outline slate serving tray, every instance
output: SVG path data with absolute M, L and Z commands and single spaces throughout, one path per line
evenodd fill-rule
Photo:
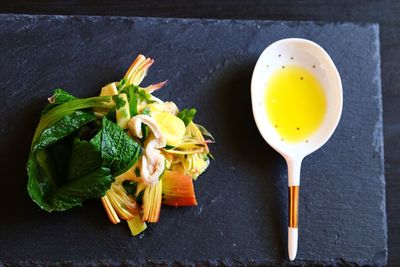
M 263 141 L 252 119 L 249 87 L 252 70 L 259 55 L 266 46 L 281 38 L 300 37 L 311 39 L 326 49 L 337 66 L 342 78 L 344 93 L 344 106 L 342 119 L 332 139 L 320 150 L 305 159 L 302 171 L 299 250 L 295 264 L 324 265 L 356 264 L 385 265 L 387 258 L 387 242 L 383 153 L 379 42 L 379 27 L 374 24 L 326 24 L 307 22 L 291 22 L 93 17 L 0 15 L 0 122 L 1 183 L 0 206 L 0 264 L 20 265 L 43 264 L 164 264 L 286 264 L 287 194 L 287 174 L 284 160 Z M 88 201 L 84 207 L 61 213 L 47 214 L 32 203 L 27 194 L 25 165 L 33 132 L 46 99 L 54 88 L 61 87 L 80 97 L 96 95 L 103 84 L 120 79 L 139 52 L 157 59 L 144 84 L 167 79 L 170 83 L 156 95 L 175 101 L 179 107 L 195 107 L 199 110 L 195 121 L 201 122 L 215 135 L 217 143 L 211 147 L 216 160 L 195 184 L 199 206 L 188 208 L 163 208 L 160 221 L 138 238 L 131 237 L 125 224 L 114 226 L 109 223 L 99 201 Z

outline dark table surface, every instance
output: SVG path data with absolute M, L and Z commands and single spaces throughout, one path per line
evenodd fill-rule
M 311 1 L 307 0 L 299 1 L 215 1 L 209 0 L 196 3 L 192 1 L 156 1 L 152 0 L 140 1 L 53 1 L 48 1 L 1 1 L 0 6 L 0 13 L 45 14 L 80 15 L 146 16 L 157 17 L 172 17 L 236 19 L 285 20 L 306 20 L 336 22 L 350 21 L 355 22 L 376 22 L 380 24 L 381 64 L 384 115 L 385 166 L 386 178 L 388 228 L 389 236 L 388 242 L 389 250 L 388 266 L 400 266 L 400 197 L 398 193 L 400 189 L 400 156 L 397 152 L 400 148 L 400 119 L 398 115 L 400 111 L 400 76 L 396 74 L 400 69 L 400 1 Z

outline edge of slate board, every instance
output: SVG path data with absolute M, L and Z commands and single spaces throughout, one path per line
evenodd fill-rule
M 201 18 L 192 18 L 158 17 L 153 17 L 131 16 L 108 16 L 86 15 L 53 15 L 39 14 L 35 15 L 29 14 L 0 13 L 0 18 L 4 17 L 12 20 L 20 18 L 42 19 L 49 18 L 55 18 L 60 20 L 74 18 L 79 19 L 83 18 L 93 20 L 100 20 L 106 18 L 116 20 L 136 20 L 157 21 L 161 20 L 167 22 L 172 22 L 176 21 L 185 22 L 200 22 L 204 24 L 204 22 L 211 24 L 217 24 L 220 22 L 229 22 L 238 24 L 259 23 L 273 23 L 289 25 L 293 25 L 294 26 L 299 24 L 308 25 L 314 25 L 318 26 L 329 25 L 347 25 L 368 26 L 376 28 L 378 32 L 378 38 L 379 36 L 379 23 L 369 22 L 352 22 L 344 21 L 340 22 L 334 21 L 307 21 L 285 20 L 244 19 L 223 19 Z M 380 47 L 379 40 L 378 41 L 378 47 Z M 379 68 L 380 66 L 380 56 L 379 58 Z
M 363 266 L 367 265 L 380 266 L 385 266 L 387 263 L 387 256 L 388 250 L 386 241 L 385 250 L 379 253 L 369 260 L 362 260 L 357 263 L 353 262 L 349 262 L 342 259 L 334 259 L 327 261 L 312 261 L 297 260 L 293 262 L 283 259 L 280 261 L 272 261 L 260 259 L 249 259 L 245 260 L 227 259 L 210 260 L 176 261 L 161 260 L 157 261 L 151 260 L 102 260 L 80 261 L 22 261 L 12 262 L 0 260 L 0 266 L 25 266 L 40 265 L 63 266 L 67 265 L 82 266 L 95 266 L 99 265 L 114 266 L 139 265 L 151 265 L 180 266 L 193 265 L 197 266 L 242 265 L 264 265 L 273 266 L 277 265 L 288 266 Z M 300 24 L 305 25 L 353 25 L 368 26 L 376 29 L 378 38 L 377 39 L 378 54 L 380 53 L 379 32 L 379 23 L 333 22 L 305 21 L 283 21 L 261 20 L 221 19 L 176 18 L 150 17 L 105 16 L 65 15 L 40 15 L 18 14 L 0 14 L 0 18 L 11 21 L 24 18 L 37 19 L 54 18 L 62 20 L 72 18 L 83 19 L 88 19 L 92 21 L 100 20 L 106 18 L 114 20 L 144 20 L 147 22 L 157 21 L 161 20 L 168 23 L 176 21 L 190 23 L 195 22 L 205 24 L 217 24 L 222 21 L 238 24 L 259 23 L 271 22 L 279 24 L 291 25 L 295 26 Z M 373 145 L 375 149 L 381 157 L 381 165 L 384 166 L 383 124 L 381 78 L 381 60 L 379 55 L 377 59 L 377 75 L 379 78 L 377 87 L 378 91 L 375 97 L 378 103 L 378 108 L 380 112 L 379 117 L 374 130 L 374 141 Z M 382 210 L 385 210 L 384 217 L 384 232 L 387 237 L 386 191 L 384 186 L 384 198 L 381 204 Z M 385 176 L 380 177 L 384 185 L 385 183 Z

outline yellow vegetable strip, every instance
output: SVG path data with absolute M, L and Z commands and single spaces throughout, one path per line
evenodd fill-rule
M 124 77 L 125 78 L 131 83 L 132 77 L 135 73 L 140 65 L 146 60 L 146 57 L 140 54 L 134 61 L 129 68 L 126 73 Z
M 133 219 L 127 220 L 127 222 L 133 236 L 135 236 L 139 234 L 144 231 L 147 227 L 146 223 L 142 221 L 142 219 L 140 215 L 137 215 L 132 218 Z
M 103 205 L 105 209 L 109 219 L 113 224 L 116 224 L 120 222 L 120 221 L 108 198 L 106 197 L 108 196 L 103 196 L 101 199 Z
M 161 179 L 158 183 L 151 186 L 147 186 L 144 193 L 143 198 L 143 221 L 153 222 L 154 223 L 158 221 L 159 217 L 162 199 L 162 181 Z
M 168 153 L 181 155 L 188 154 L 192 154 L 201 153 L 203 152 L 203 148 L 201 148 L 199 149 L 187 151 L 188 150 L 184 151 L 183 151 L 172 149 L 166 150 L 168 149 L 163 149 L 164 151 Z
M 133 218 L 134 214 L 132 214 L 126 210 L 124 208 L 121 203 L 122 202 L 117 201 L 117 200 L 114 195 L 112 195 L 108 190 L 106 194 L 106 195 L 110 202 L 112 206 L 120 218 L 126 220 Z
M 150 58 L 147 58 L 139 67 L 137 71 L 132 77 L 131 83 L 135 85 L 139 85 L 147 74 L 148 70 L 150 67 L 154 62 L 154 60 Z

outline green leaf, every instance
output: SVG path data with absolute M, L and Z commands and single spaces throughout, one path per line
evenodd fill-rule
M 186 127 L 190 122 L 192 122 L 196 113 L 196 109 L 192 108 L 190 109 L 183 109 L 183 110 L 179 112 L 177 116 L 184 122 L 184 123 Z
M 100 144 L 101 143 L 96 140 L 100 140 L 101 132 L 101 131 L 90 141 L 75 139 L 72 150 L 70 155 L 70 159 L 68 173 L 68 178 L 70 181 L 75 180 L 92 172 L 102 166 L 103 161 L 101 157 Z
M 40 151 L 37 156 L 33 153 L 30 154 L 27 165 L 28 181 L 27 186 L 28 192 L 33 201 L 39 205 L 43 209 L 50 211 L 54 210 L 49 206 L 51 205 L 45 200 L 45 195 L 50 191 L 54 190 L 55 186 L 54 180 L 51 178 L 50 171 L 45 167 L 49 165 L 45 164 L 46 155 L 44 151 Z M 44 167 L 40 169 L 40 160 Z M 44 157 L 39 154 L 44 153 Z
M 76 98 L 76 97 L 67 92 L 62 89 L 55 89 L 52 97 L 49 98 L 50 105 L 49 103 L 42 111 L 42 116 L 55 107 L 66 102 L 77 99 Z
M 102 156 L 105 165 L 110 167 L 111 171 L 114 176 L 121 174 L 131 167 L 137 160 L 141 152 L 141 147 L 130 137 L 116 124 L 110 121 L 104 117 L 102 121 L 102 129 L 101 152 Z
M 112 108 L 115 104 L 111 96 L 99 96 L 101 97 L 96 97 L 72 100 L 59 105 L 48 112 L 42 116 L 36 129 L 32 142 L 32 147 L 36 142 L 37 140 L 45 129 L 51 126 L 58 121 L 64 117 L 71 114 L 75 111 L 90 108 Z
M 110 109 L 108 113 L 106 115 L 107 119 L 115 123 L 116 123 L 116 108 L 114 105 L 114 107 Z
M 116 104 L 116 108 L 117 110 L 123 107 L 124 105 L 125 107 L 126 101 L 123 99 L 118 95 L 113 95 L 112 98 L 113 100 Z
M 92 107 L 111 108 L 116 106 L 111 97 L 95 97 L 97 98 L 79 99 L 71 100 L 49 110 L 41 119 L 34 135 L 27 165 L 28 179 L 27 188 L 29 194 L 34 202 L 47 211 L 60 211 L 81 205 L 86 199 L 101 198 L 110 187 L 115 176 L 131 167 L 137 160 L 141 152 L 140 146 L 114 123 L 105 118 L 99 123 L 93 115 L 85 110 Z
M 70 183 L 64 185 L 58 186 L 55 184 L 46 168 L 46 159 L 47 155 L 44 151 L 40 151 L 39 161 L 36 160 L 32 153 L 29 159 L 27 168 L 29 176 L 27 188 L 30 196 L 41 208 L 49 212 L 54 211 L 61 211 L 69 209 L 75 206 L 81 206 L 83 201 L 103 196 L 110 187 L 114 179 L 109 169 L 104 167 L 100 168 L 85 176 Z
M 61 211 L 69 209 L 76 206 L 82 206 L 82 204 L 85 200 L 98 198 L 105 195 L 106 192 L 110 187 L 114 179 L 109 169 L 105 167 L 101 167 L 92 172 L 87 175 L 76 180 L 66 185 L 60 187 L 49 195 L 47 199 L 46 199 L 48 207 L 54 210 Z
M 68 92 L 62 89 L 55 89 L 52 97 L 49 98 L 50 103 L 61 104 L 75 99 L 77 98 Z
M 70 161 L 71 153 L 73 146 L 73 136 L 71 135 L 51 145 L 41 152 L 45 154 L 47 163 L 46 162 L 46 167 L 48 168 L 52 178 L 55 184 L 63 184 L 68 178 L 68 172 Z
M 40 136 L 40 137 L 33 146 L 33 151 L 44 148 L 56 142 L 69 135 L 83 126 L 90 122 L 95 120 L 96 118 L 95 116 L 89 113 L 81 111 L 76 111 L 71 114 L 66 116 L 65 116 L 53 124 L 52 126 L 45 129 Z

